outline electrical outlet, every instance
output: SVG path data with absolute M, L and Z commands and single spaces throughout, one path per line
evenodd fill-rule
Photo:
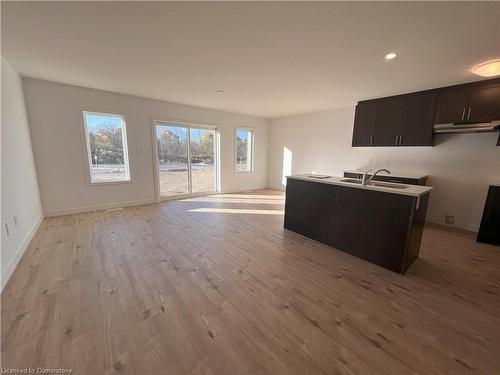
M 448 224 L 453 225 L 455 221 L 455 217 L 452 215 L 445 215 L 445 223 Z

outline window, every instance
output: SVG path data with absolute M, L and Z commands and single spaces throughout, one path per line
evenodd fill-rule
M 217 128 L 198 125 L 179 124 L 160 121 L 154 121 L 156 138 L 158 189 L 160 199 L 181 194 L 188 194 L 217 191 L 217 165 L 218 161 L 217 150 Z
M 235 143 L 236 143 L 235 150 L 236 168 L 236 172 L 251 172 L 253 169 L 253 154 L 254 134 L 253 130 L 245 129 L 237 129 Z
M 86 139 L 91 183 L 130 181 L 125 118 L 120 115 L 90 112 L 83 111 Z

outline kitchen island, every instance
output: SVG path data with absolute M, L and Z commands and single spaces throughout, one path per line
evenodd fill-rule
M 334 177 L 307 175 L 287 176 L 285 215 L 285 228 L 321 242 L 383 267 L 403 274 L 419 255 L 420 246 L 430 192 L 433 187 L 374 182 L 365 186 L 358 180 Z

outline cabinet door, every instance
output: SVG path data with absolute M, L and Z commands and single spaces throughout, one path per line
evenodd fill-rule
M 368 103 L 360 102 L 356 107 L 353 135 L 352 145 L 353 147 L 360 146 L 371 146 L 373 143 L 373 136 L 375 124 L 377 109 L 377 102 L 366 102 Z
M 472 86 L 469 104 L 469 108 L 467 111 L 467 120 L 475 122 L 485 122 L 495 120 L 500 120 L 500 81 L 486 84 Z
M 478 231 L 477 241 L 496 245 L 500 245 L 500 187 L 490 186 L 489 189 L 484 209 L 479 232 Z
M 285 211 L 285 221 L 284 226 L 288 229 L 308 237 L 324 243 L 328 243 L 331 223 L 331 214 L 336 186 L 318 182 L 313 182 L 291 179 L 287 180 Z
M 435 124 L 443 124 L 467 121 L 466 119 L 470 90 L 470 86 L 459 86 L 461 87 L 449 88 L 440 90 L 438 94 L 438 102 L 436 111 Z
M 396 272 L 402 272 L 404 256 L 406 250 L 407 238 L 411 222 L 412 207 L 414 207 L 416 198 L 408 196 L 347 187 L 337 186 L 334 208 L 332 215 L 332 227 L 330 235 L 330 245 L 336 248 Z
M 397 146 L 398 144 L 402 120 L 403 120 L 404 100 L 402 97 L 384 99 L 380 101 L 377 113 L 377 118 L 375 128 L 374 146 Z
M 433 146 L 433 132 L 434 118 L 436 106 L 436 99 L 437 95 L 434 91 L 427 93 L 422 93 L 408 96 L 406 100 L 405 113 L 400 136 L 399 145 L 404 146 Z

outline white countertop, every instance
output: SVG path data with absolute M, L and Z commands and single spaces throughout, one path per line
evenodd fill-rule
M 496 186 L 500 187 L 500 179 L 493 179 L 495 180 L 490 180 L 489 182 L 489 186 Z
M 429 192 L 434 188 L 429 186 L 409 185 L 404 185 L 408 188 L 401 189 L 372 185 L 362 186 L 364 185 L 340 181 L 346 178 L 342 177 L 332 176 L 328 178 L 320 179 L 312 177 L 308 174 L 303 174 L 301 175 L 286 176 L 287 178 L 314 182 L 328 184 L 343 186 L 367 190 L 391 193 L 395 194 L 412 196 L 419 197 Z M 384 182 L 385 184 L 390 185 L 394 185 L 398 186 L 403 184 Z
M 420 179 L 428 177 L 429 176 L 421 173 L 404 172 L 396 171 L 391 171 L 391 172 L 390 176 L 384 173 L 380 174 L 380 176 L 388 176 L 406 178 L 416 179 Z M 344 170 L 344 172 L 351 173 L 359 173 L 364 174 L 367 169 L 363 169 L 365 170 Z M 375 170 L 379 168 L 372 168 L 374 171 L 370 173 L 370 174 L 374 172 Z

